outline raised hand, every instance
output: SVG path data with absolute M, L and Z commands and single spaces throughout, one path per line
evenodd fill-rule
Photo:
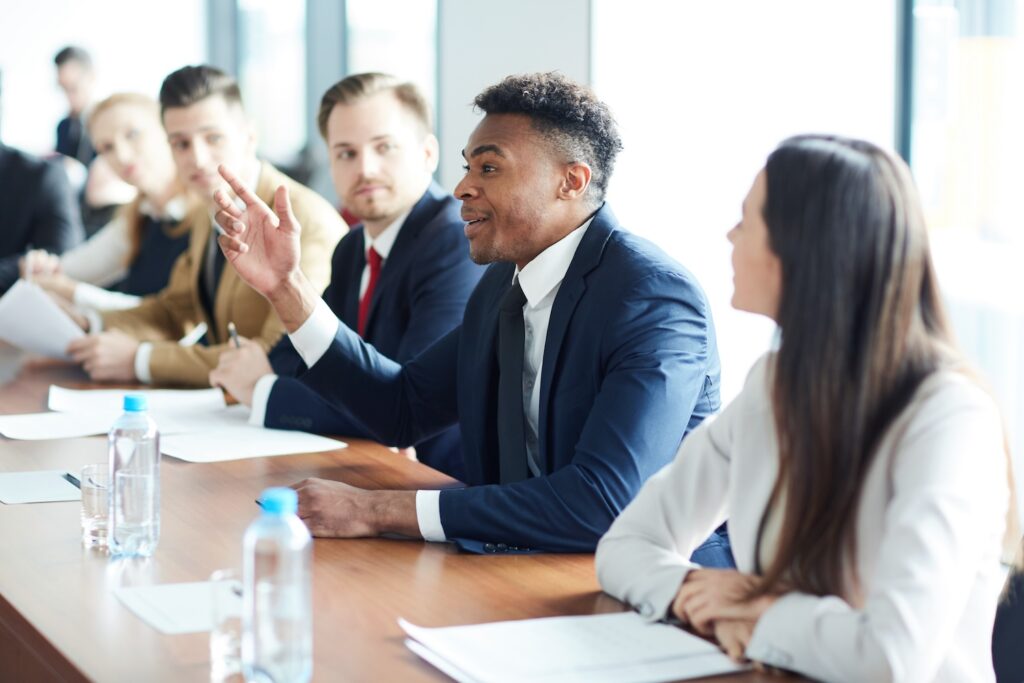
M 214 218 L 223 231 L 218 241 L 227 259 L 245 282 L 265 297 L 270 298 L 289 278 L 299 273 L 300 239 L 301 228 L 292 211 L 287 189 L 283 186 L 278 187 L 275 193 L 273 210 L 238 179 L 230 169 L 223 165 L 217 170 L 244 204 L 244 210 L 235 205 L 223 191 L 218 190 L 213 197 L 220 209 Z

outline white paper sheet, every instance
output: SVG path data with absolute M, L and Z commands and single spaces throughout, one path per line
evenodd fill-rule
M 303 432 L 269 429 L 247 425 L 222 426 L 215 430 L 206 430 L 161 436 L 161 450 L 163 454 L 191 462 L 209 463 L 249 458 L 329 451 L 348 447 L 345 442 Z
M 198 414 L 212 412 L 226 407 L 223 392 L 218 388 L 186 390 L 134 390 L 116 389 L 78 390 L 52 385 L 49 391 L 48 406 L 52 411 L 82 413 L 91 413 L 104 412 L 120 415 L 123 408 L 123 398 L 126 393 L 141 394 L 147 397 L 149 412 L 154 415 L 165 413 L 176 413 Z
M 150 586 L 115 588 L 114 593 L 121 602 L 147 624 L 165 634 L 179 634 L 209 631 L 213 629 L 213 590 L 225 590 L 225 600 L 237 601 L 237 612 L 241 614 L 242 600 L 240 596 L 231 592 L 231 587 L 225 582 L 193 582 L 191 583 L 165 584 Z
M 123 396 L 127 393 L 144 393 L 148 398 L 151 416 L 156 422 L 162 435 L 203 430 L 215 430 L 225 426 L 245 425 L 248 409 L 243 406 L 226 407 L 223 394 L 219 389 L 189 390 L 147 390 L 136 392 L 118 389 L 112 390 L 77 390 L 51 385 L 48 404 L 53 412 L 0 416 L 0 434 L 12 439 L 27 440 L 40 440 L 78 437 L 105 434 L 122 412 Z
M 39 471 L 0 473 L 0 503 L 11 504 L 72 501 L 81 500 L 81 491 L 65 478 L 65 470 L 49 470 Z
M 0 416 L 0 434 L 12 439 L 27 440 L 40 440 L 79 437 L 107 433 L 114 419 L 109 414 L 80 414 L 51 412 L 45 413 L 10 415 Z
M 0 300 L 0 339 L 27 351 L 57 358 L 66 358 L 65 350 L 71 341 L 84 335 L 81 329 L 38 285 L 19 279 Z
M 441 628 L 422 628 L 400 619 L 399 624 L 411 638 L 433 655 L 424 659 L 461 681 L 476 681 L 480 683 L 543 682 L 652 683 L 744 671 L 746 667 L 735 664 L 715 646 L 674 626 L 648 623 L 632 611 L 620 613 L 577 617 L 559 617 Z M 409 648 L 423 657 L 421 648 Z

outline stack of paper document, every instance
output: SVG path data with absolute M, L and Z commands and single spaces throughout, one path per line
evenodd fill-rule
M 328 451 L 346 447 L 344 442 L 302 432 L 266 429 L 248 424 L 249 409 L 241 405 L 227 407 L 221 389 L 212 388 L 200 390 L 155 390 L 131 391 L 147 396 L 150 414 L 161 432 L 161 450 L 163 454 L 194 462 L 210 462 L 257 457 Z M 31 440 L 78 437 L 105 434 L 122 411 L 124 390 L 74 390 L 52 385 L 47 406 L 54 412 L 0 416 L 0 434 L 12 439 Z
M 742 671 L 747 668 L 733 662 L 714 645 L 671 625 L 646 622 L 635 612 L 612 614 L 536 619 L 442 628 L 422 628 L 400 619 L 399 624 L 410 637 L 405 641 L 409 648 L 446 674 L 463 683 L 501 683 L 526 682 L 651 683 L 709 676 Z
M 15 346 L 27 351 L 57 358 L 66 358 L 66 348 L 70 342 L 84 334 L 80 327 L 59 307 L 47 293 L 34 283 L 18 280 L 0 300 L 0 338 Z

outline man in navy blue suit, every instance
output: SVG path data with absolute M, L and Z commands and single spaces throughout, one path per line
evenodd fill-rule
M 684 435 L 719 406 L 719 364 L 709 306 L 694 277 L 653 245 L 621 229 L 603 199 L 620 142 L 610 111 L 590 90 L 554 73 L 513 76 L 479 94 L 474 104 L 486 114 L 465 145 L 466 174 L 456 188 L 473 260 L 492 264 L 471 296 L 461 325 L 404 365 L 383 358 L 333 315 L 297 269 L 299 230 L 284 193 L 277 194 L 273 211 L 253 197 L 227 168 L 221 172 L 247 204 L 243 211 L 223 198 L 217 219 L 227 232 L 219 242 L 241 276 L 270 300 L 310 370 L 301 379 L 361 423 L 381 442 L 403 446 L 457 422 L 461 426 L 467 487 L 442 491 L 366 491 L 338 482 L 315 479 L 299 482 L 300 514 L 315 535 L 348 537 L 396 533 L 433 541 L 452 540 L 469 549 L 501 553 L 526 548 L 551 551 L 592 551 L 601 535 L 649 477 L 672 459 Z M 723 566 L 731 562 L 724 541 L 715 536 L 694 557 L 699 564 Z
M 459 324 L 469 295 L 484 271 L 470 259 L 457 200 L 430 180 L 438 162 L 438 142 L 432 132 L 430 107 L 415 85 L 378 72 L 350 75 L 327 90 L 321 101 L 317 124 L 329 150 L 332 180 L 347 209 L 361 218 L 361 224 L 344 236 L 333 254 L 331 282 L 322 297 L 335 315 L 385 357 L 405 363 Z M 242 403 L 252 406 L 251 423 L 268 427 L 367 437 L 360 425 L 296 378 L 307 368 L 287 336 L 267 356 L 258 344 L 242 340 L 240 349 L 221 354 L 218 367 L 210 373 L 211 384 L 223 386 Z M 416 444 L 416 456 L 422 461 L 457 478 L 464 476 L 457 425 Z

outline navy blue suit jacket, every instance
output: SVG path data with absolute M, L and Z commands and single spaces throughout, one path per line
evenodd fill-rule
M 433 183 L 409 213 L 384 263 L 371 302 L 365 338 L 380 354 L 401 363 L 409 360 L 460 323 L 467 299 L 485 270 L 471 262 L 458 201 Z M 271 366 L 281 377 L 273 384 L 264 423 L 268 427 L 365 437 L 371 435 L 342 408 L 336 407 L 295 378 L 307 369 L 286 336 L 270 353 Z M 363 228 L 357 227 L 346 235 L 337 246 L 332 259 L 332 281 L 322 296 L 340 320 L 353 329 L 357 327 L 360 283 L 366 260 Z M 464 476 L 458 426 L 453 426 L 427 439 L 414 441 L 420 461 L 460 479 Z
M 462 324 L 404 366 L 385 358 L 342 325 L 325 355 L 301 379 L 369 428 L 378 440 L 403 447 L 458 422 L 462 431 L 467 488 L 440 492 L 441 522 L 447 537 L 470 547 L 484 541 L 551 551 L 592 551 L 616 515 L 632 500 L 644 481 L 672 459 L 684 435 L 719 407 L 719 362 L 712 320 L 706 299 L 692 275 L 650 243 L 621 229 L 609 208 L 599 209 L 581 242 L 554 301 L 544 352 L 539 410 L 539 445 L 545 475 L 499 486 L 496 342 L 499 302 L 513 281 L 513 264 L 491 265 L 468 302 Z

